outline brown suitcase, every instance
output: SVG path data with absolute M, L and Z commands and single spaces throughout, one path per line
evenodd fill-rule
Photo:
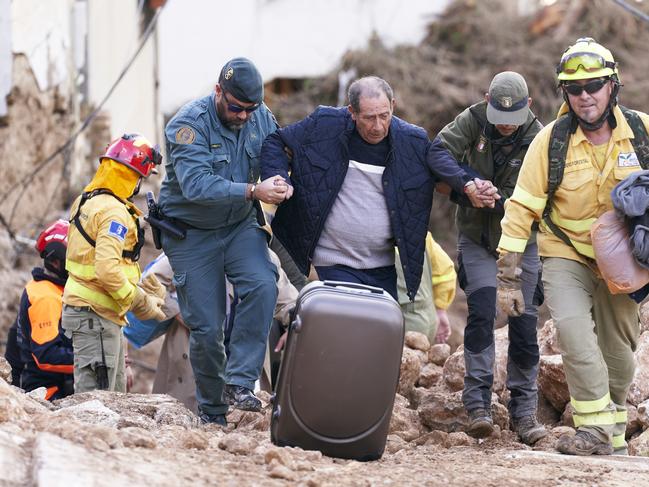
M 305 449 L 318 450 L 329 456 L 362 460 L 372 460 L 380 458 L 384 450 L 398 382 L 404 336 L 403 318 L 399 305 L 388 293 L 379 288 L 343 282 L 317 281 L 305 286 L 298 296 L 294 320 L 291 324 L 283 360 L 281 364 L 276 392 L 272 400 L 271 441 L 278 446 L 296 446 Z

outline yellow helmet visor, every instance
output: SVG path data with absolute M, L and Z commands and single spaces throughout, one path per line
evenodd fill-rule
M 609 68 L 611 71 L 606 73 L 602 73 L 602 75 L 612 74 L 616 66 L 615 62 L 606 61 L 603 56 L 597 54 L 585 52 L 576 52 L 578 53 L 573 53 L 563 58 L 558 66 L 557 73 L 571 75 L 576 73 L 580 69 L 587 73 L 595 73 Z

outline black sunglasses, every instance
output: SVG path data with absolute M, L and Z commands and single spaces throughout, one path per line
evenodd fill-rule
M 611 80 L 607 79 L 598 79 L 585 84 L 586 85 L 575 84 L 577 83 L 566 84 L 562 85 L 567 93 L 574 96 L 580 96 L 584 90 L 589 94 L 593 94 L 601 90 L 603 86 L 607 84 Z
M 223 89 L 222 93 L 227 105 L 228 110 L 234 113 L 240 113 L 244 111 L 248 113 L 251 113 L 258 109 L 260 105 L 258 104 L 248 107 L 244 107 L 240 105 L 232 103 L 228 100 L 227 94 Z

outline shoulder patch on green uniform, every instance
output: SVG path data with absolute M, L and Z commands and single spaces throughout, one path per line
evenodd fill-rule
M 195 134 L 192 128 L 184 126 L 177 130 L 175 137 L 176 143 L 181 144 L 192 144 L 195 139 Z

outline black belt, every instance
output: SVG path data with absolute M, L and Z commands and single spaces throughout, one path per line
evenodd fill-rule
M 175 226 L 183 230 L 207 230 L 205 229 L 194 226 L 179 219 L 177 218 L 164 216 L 166 217 L 163 218 L 171 223 Z
M 75 306 L 64 304 L 64 309 L 71 309 L 78 312 L 88 312 L 92 311 L 92 308 L 88 306 Z

